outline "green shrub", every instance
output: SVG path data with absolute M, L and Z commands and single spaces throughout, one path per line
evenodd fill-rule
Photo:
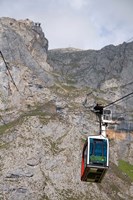
M 124 173 L 133 181 L 133 165 L 130 164 L 130 163 L 123 160 L 119 160 L 119 165 L 118 166 L 120 170 Z

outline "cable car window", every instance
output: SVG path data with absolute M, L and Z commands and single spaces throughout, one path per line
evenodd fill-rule
M 111 120 L 112 119 L 112 115 L 111 110 L 103 110 L 103 120 Z
M 93 154 L 95 154 L 97 156 L 102 156 L 103 154 L 103 143 L 101 142 L 94 142 L 94 148 L 93 152 L 94 150 Z
M 111 114 L 111 110 L 103 110 L 103 114 L 111 115 L 109 114 Z
M 106 164 L 107 160 L 107 141 L 103 139 L 104 140 L 98 139 L 92 139 L 91 137 L 90 142 L 90 160 L 89 158 L 90 164 L 99 164 L 101 165 Z

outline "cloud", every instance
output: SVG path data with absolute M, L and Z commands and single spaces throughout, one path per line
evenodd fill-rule
M 98 49 L 102 47 L 111 43 L 114 44 L 118 44 L 129 39 L 129 38 L 133 37 L 133 28 L 132 24 L 133 14 L 132 10 L 133 6 L 133 0 L 92 0 L 37 0 L 39 1 L 33 0 L 28 1 L 26 0 L 0 0 L 0 15 L 12 17 L 18 19 L 23 19 L 28 18 L 32 20 L 41 22 L 44 32 L 49 41 L 50 48 L 58 48 L 72 46 L 76 48 L 89 49 Z
M 47 34 L 50 35 L 51 40 L 50 42 L 55 45 L 54 46 L 61 47 L 65 47 L 72 46 L 78 48 L 86 48 L 86 45 L 90 39 L 91 38 L 96 36 L 93 27 L 93 25 L 90 20 L 86 21 L 81 17 L 75 16 L 71 14 L 69 14 L 69 18 L 66 14 L 65 16 L 52 19 L 50 20 L 54 23 L 53 24 L 51 29 L 50 23 L 48 26 L 50 26 L 50 27 L 47 29 L 51 31 Z M 59 40 L 61 40 L 62 41 L 60 45 L 61 46 L 58 46 Z M 90 44 L 93 43 L 93 39 L 90 43 Z M 56 41 L 55 38 L 58 38 Z M 89 29 L 87 28 L 90 27 Z M 52 36 L 53 34 L 53 38 Z
M 71 7 L 77 10 L 80 10 L 81 9 L 88 4 L 88 1 L 86 0 L 68 0 L 67 3 L 68 1 L 68 5 L 69 3 Z
M 132 25 L 133 14 L 132 9 L 133 5 L 133 1 L 129 0 L 125 1 L 126 0 L 112 0 L 108 1 L 104 0 L 100 0 L 100 4 L 99 5 L 99 0 L 94 0 L 90 5 L 91 9 L 89 11 L 88 17 L 90 17 L 94 25 L 95 30 L 98 34 L 99 37 L 97 38 L 99 44 L 106 45 L 111 43 L 116 44 L 118 44 L 128 40 L 128 38 L 132 37 L 133 29 L 131 23 Z

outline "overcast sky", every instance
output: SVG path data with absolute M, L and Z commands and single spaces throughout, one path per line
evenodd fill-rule
M 133 37 L 133 0 L 0 0 L 0 17 L 9 17 L 17 19 L 24 19 L 28 18 L 36 22 L 41 22 L 42 27 L 46 37 L 49 41 L 49 49 L 58 48 L 62 48 L 71 47 L 85 49 L 99 49 L 107 45 L 112 44 L 116 45 L 128 40 Z

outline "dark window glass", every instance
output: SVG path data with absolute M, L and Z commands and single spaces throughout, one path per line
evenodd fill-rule
M 98 163 L 105 164 L 107 161 L 107 141 L 103 139 L 92 139 L 91 137 L 90 142 L 90 157 L 89 161 L 90 159 L 90 164 Z

